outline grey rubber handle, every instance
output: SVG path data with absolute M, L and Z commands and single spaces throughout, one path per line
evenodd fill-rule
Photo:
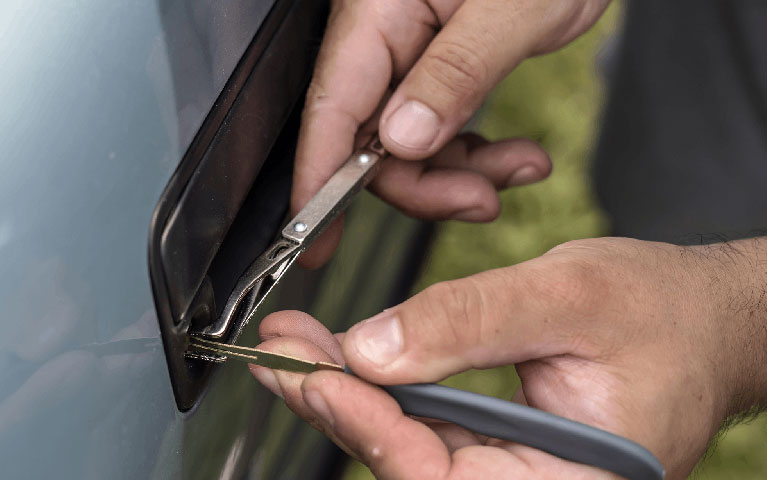
M 480 434 L 526 445 L 567 460 L 602 468 L 632 480 L 662 480 L 665 475 L 664 468 L 651 452 L 636 443 L 612 433 L 533 408 L 492 397 L 434 384 L 411 384 L 407 385 L 380 386 L 398 402 L 404 413 L 417 416 L 441 420 L 456 424 Z M 347 367 L 346 372 L 354 374 Z

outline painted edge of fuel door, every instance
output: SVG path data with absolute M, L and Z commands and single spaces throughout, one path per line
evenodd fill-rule
M 287 208 L 295 140 L 303 95 L 309 80 L 327 16 L 327 2 L 314 0 L 280 0 L 274 6 L 243 56 L 160 197 L 152 218 L 149 235 L 149 268 L 156 309 L 175 398 L 179 410 L 188 411 L 197 403 L 217 366 L 213 363 L 185 358 L 189 327 L 194 322 L 210 322 L 217 314 L 241 272 L 237 257 L 246 266 L 272 239 L 279 230 Z M 257 223 L 260 237 L 246 242 L 231 239 L 234 232 L 244 239 L 250 233 L 237 216 L 247 206 L 250 226 Z M 250 251 L 243 252 L 239 244 L 248 243 Z

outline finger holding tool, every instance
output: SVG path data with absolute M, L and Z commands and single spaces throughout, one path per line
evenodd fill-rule
M 632 480 L 654 480 L 664 478 L 664 469 L 652 453 L 636 443 L 612 433 L 530 407 L 492 397 L 435 384 L 379 386 L 395 399 L 405 414 L 449 422 L 486 436 L 523 444 L 571 461 L 602 468 Z M 352 371 L 339 365 L 326 362 L 315 362 L 277 353 L 252 348 L 227 345 L 194 339 L 191 348 L 204 348 L 235 359 L 270 368 L 294 372 L 309 373 L 321 370 L 341 371 L 354 375 Z
M 664 469 L 650 451 L 630 440 L 596 428 L 536 409 L 491 397 L 434 384 L 381 386 L 396 401 L 404 413 L 453 423 L 479 434 L 523 444 L 571 461 L 602 468 L 633 480 L 654 480 L 664 478 Z M 322 188 L 286 226 L 277 241 L 255 260 L 239 280 L 226 305 L 220 318 L 210 326 L 191 334 L 188 356 L 219 362 L 229 359 L 237 359 L 268 368 L 301 373 L 329 370 L 352 372 L 335 363 L 310 361 L 297 357 L 219 342 L 225 338 L 233 344 L 241 330 L 273 287 L 295 260 L 350 202 L 375 174 L 377 165 L 387 154 L 376 137 L 365 148 L 353 154 Z
M 259 256 L 248 268 L 238 281 L 219 318 L 211 324 L 191 334 L 220 341 L 226 337 L 229 342 L 234 342 L 264 299 L 294 262 L 349 204 L 356 194 L 368 184 L 378 170 L 381 162 L 388 154 L 383 148 L 376 135 L 364 148 L 355 152 L 291 221 L 283 229 L 278 239 Z

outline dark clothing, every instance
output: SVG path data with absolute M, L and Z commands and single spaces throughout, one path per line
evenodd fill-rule
M 767 1 L 761 0 L 636 0 L 628 4 L 626 22 L 611 83 L 611 90 L 595 161 L 595 181 L 598 197 L 611 219 L 616 234 L 650 240 L 679 241 L 689 234 L 717 232 L 747 236 L 752 229 L 767 228 Z

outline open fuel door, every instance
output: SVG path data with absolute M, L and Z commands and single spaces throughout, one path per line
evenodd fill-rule
M 211 324 L 219 315 L 238 278 L 248 266 L 270 243 L 279 229 L 287 211 L 295 145 L 303 96 L 310 77 L 313 63 L 321 38 L 328 2 L 316 0 L 279 0 L 275 5 L 233 73 L 164 191 L 155 210 L 150 228 L 149 259 L 151 281 L 169 369 L 178 408 L 183 411 L 190 409 L 200 396 L 216 364 L 185 357 L 189 330 Z

